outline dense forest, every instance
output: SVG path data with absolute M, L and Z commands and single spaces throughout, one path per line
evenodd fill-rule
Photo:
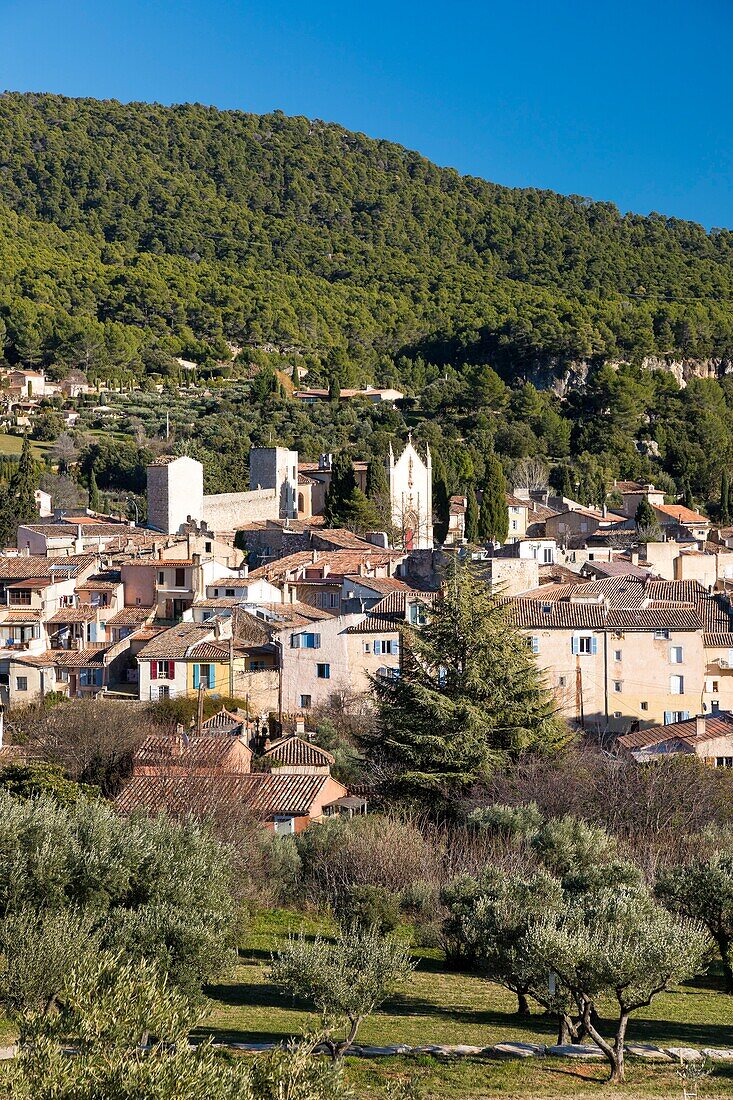
M 402 364 L 418 356 L 437 365 L 489 362 L 508 380 L 539 366 L 560 371 L 571 361 L 640 360 L 646 356 L 733 357 L 733 234 L 659 216 L 623 215 L 611 204 L 533 190 L 508 189 L 437 167 L 414 152 L 321 122 L 275 114 L 257 116 L 194 105 L 171 107 L 7 93 L 0 98 L 0 307 L 7 358 L 57 369 L 80 365 L 95 377 L 132 378 L 144 371 L 175 375 L 174 355 L 212 365 L 230 357 L 228 343 L 246 349 L 272 344 L 288 353 L 304 352 L 316 377 L 337 375 L 344 381 L 400 381 L 408 390 L 415 384 Z
M 0 331 L 6 362 L 44 367 L 53 378 L 79 366 L 91 379 L 142 391 L 106 396 L 107 410 L 91 395 L 70 438 L 51 400 L 33 423 L 35 440 L 53 445 L 48 458 L 67 482 L 51 484 L 55 499 L 77 504 L 80 490 L 110 506 L 135 494 L 142 509 L 146 462 L 163 448 L 193 454 L 205 463 L 207 492 L 231 491 L 246 485 L 249 446 L 277 442 L 297 448 L 305 459 L 340 449 L 368 461 L 411 432 L 420 444 L 430 443 L 435 460 L 436 515 L 444 512 L 448 494 L 483 486 L 491 453 L 498 455 L 511 485 L 526 479 L 526 459 L 540 463 L 534 474 L 587 504 L 613 503 L 613 478 L 643 478 L 729 522 L 733 508 L 730 479 L 733 462 L 733 374 L 693 379 L 682 389 L 670 371 L 642 369 L 646 357 L 733 360 L 733 233 L 655 215 L 623 215 L 611 204 L 533 190 L 513 190 L 437 167 L 415 153 L 326 123 L 276 114 L 256 116 L 193 105 L 169 107 L 8 93 L 0 97 Z M 304 408 L 291 394 L 289 371 L 306 366 L 308 383 L 397 385 L 407 395 L 396 409 L 332 400 Z M 571 369 L 575 382 L 564 393 L 546 384 Z M 183 371 L 176 357 L 193 361 L 194 370 Z

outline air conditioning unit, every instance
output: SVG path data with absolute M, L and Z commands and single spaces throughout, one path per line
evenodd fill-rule
M 731 662 L 726 658 L 719 658 L 716 663 L 718 664 L 721 669 L 727 669 L 731 668 Z

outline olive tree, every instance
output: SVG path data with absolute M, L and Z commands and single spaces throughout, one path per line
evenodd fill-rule
M 405 981 L 413 968 L 408 948 L 389 937 L 382 936 L 376 929 L 357 928 L 342 930 L 333 941 L 320 937 L 310 941 L 301 936 L 290 938 L 286 947 L 272 962 L 270 976 L 274 983 L 290 994 L 302 997 L 312 1003 L 320 1015 L 324 1034 L 323 1041 L 334 1061 L 341 1060 L 355 1039 L 362 1021 L 372 1013 L 400 983 Z M 341 1038 L 333 1037 L 337 1029 L 346 1029 L 346 1034 Z
M 705 926 L 715 942 L 721 958 L 726 991 L 733 994 L 733 851 L 715 851 L 707 859 L 698 859 L 686 864 L 675 866 L 661 873 L 657 879 L 656 890 L 659 897 L 672 910 L 701 922 Z
M 169 984 L 153 964 L 128 962 L 107 951 L 69 968 L 60 991 L 58 1011 L 50 1017 L 41 1012 L 29 1019 L 27 1036 L 0 1087 L 0 1094 L 19 1100 L 161 1100 L 270 1100 L 276 1097 L 291 1100 L 341 1100 L 346 1097 L 340 1067 L 310 1057 L 319 1037 L 261 1057 L 252 1062 L 231 1064 L 219 1056 L 210 1041 L 191 1047 L 188 1033 L 197 1016 L 186 996 Z M 69 1057 L 69 1044 L 75 1056 Z
M 610 1064 L 610 1081 L 624 1081 L 624 1042 L 630 1015 L 640 1008 L 648 1006 L 656 995 L 700 972 L 709 960 L 711 944 L 707 932 L 696 922 L 675 916 L 656 902 L 645 888 L 603 889 L 596 892 L 594 901 L 570 899 L 560 915 L 551 915 L 529 930 L 524 942 L 534 969 L 556 976 L 578 1005 L 584 1030 L 600 1048 Z M 600 999 L 616 1003 L 615 1035 L 611 1038 L 605 1037 L 599 1030 L 596 1008 Z

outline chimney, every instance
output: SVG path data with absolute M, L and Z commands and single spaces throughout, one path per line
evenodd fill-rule
M 637 566 L 639 562 L 639 550 L 632 550 L 630 556 L 632 565 Z
M 706 732 L 706 718 L 704 714 L 696 716 L 696 739 L 704 739 Z
M 296 734 L 302 738 L 305 734 L 305 719 L 303 715 L 297 715 L 296 718 Z

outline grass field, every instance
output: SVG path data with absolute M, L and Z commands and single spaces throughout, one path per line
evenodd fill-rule
M 363 1025 L 358 1041 L 377 1045 L 446 1043 L 488 1046 L 505 1039 L 554 1043 L 556 1025 L 540 1009 L 528 1020 L 514 1016 L 515 1000 L 505 989 L 467 974 L 446 970 L 439 950 L 415 950 L 417 967 L 408 984 Z M 682 1096 L 682 1085 L 674 1067 L 629 1065 L 629 1087 L 614 1091 L 600 1086 L 606 1074 L 604 1065 L 572 1065 L 552 1059 L 505 1063 L 473 1059 L 445 1063 L 428 1057 L 368 1061 L 349 1060 L 347 1074 L 359 1094 L 380 1096 L 387 1081 L 405 1075 L 421 1083 L 426 1097 L 449 1097 L 634 1096 Z M 267 967 L 271 954 L 292 930 L 310 935 L 331 930 L 324 922 L 280 911 L 260 915 L 245 929 L 240 950 L 240 963 L 229 979 L 210 990 L 209 1011 L 198 1031 L 213 1034 L 219 1039 L 240 1042 L 280 1041 L 314 1028 L 317 1020 L 304 1004 L 283 996 L 267 980 Z M 651 1006 L 633 1017 L 627 1041 L 679 1046 L 733 1047 L 733 998 L 722 993 L 712 978 L 702 984 L 685 985 L 655 999 Z M 733 1095 L 733 1068 L 722 1067 L 700 1084 L 700 1096 Z
M 0 456 L 19 456 L 21 452 L 23 440 L 21 436 L 0 433 Z M 42 459 L 50 447 L 50 444 L 44 443 L 39 443 L 31 441 L 31 449 L 35 458 Z

